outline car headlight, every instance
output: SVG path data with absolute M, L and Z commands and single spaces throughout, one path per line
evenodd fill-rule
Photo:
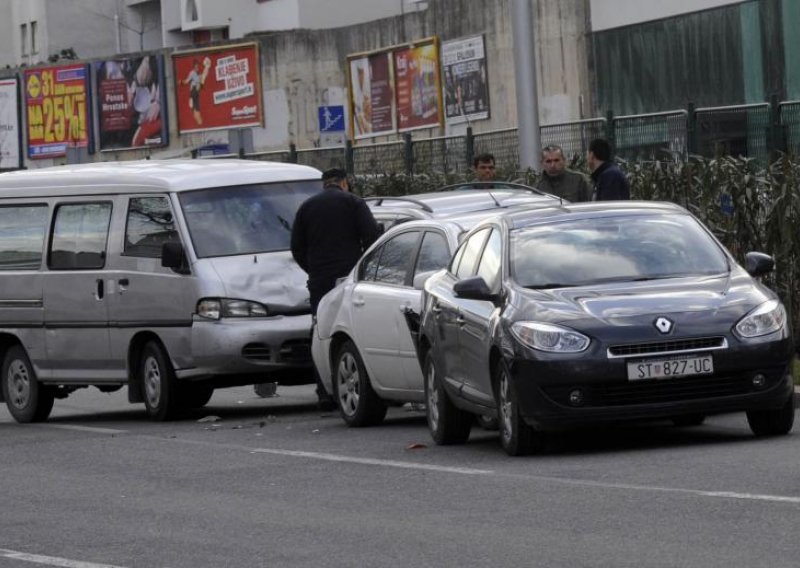
M 744 338 L 753 338 L 771 334 L 782 330 L 786 322 L 786 313 L 782 304 L 777 300 L 771 300 L 759 306 L 744 317 L 736 324 L 735 329 L 736 334 Z
M 555 325 L 536 322 L 516 322 L 511 327 L 511 331 L 520 342 L 534 349 L 547 352 L 560 353 L 578 353 L 587 349 L 591 340 L 586 336 L 572 329 Z
M 243 317 L 264 317 L 268 315 L 267 307 L 262 304 L 245 300 L 229 299 L 224 298 L 220 299 L 207 298 L 199 301 L 197 307 L 197 314 L 201 317 L 208 319 L 218 320 L 222 317 L 238 318 Z

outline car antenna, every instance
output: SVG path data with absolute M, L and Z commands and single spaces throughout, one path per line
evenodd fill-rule
M 487 191 L 487 192 L 494 202 L 497 207 L 501 207 L 501 204 L 492 193 L 491 191 Z

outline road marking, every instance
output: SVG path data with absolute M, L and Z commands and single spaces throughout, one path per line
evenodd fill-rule
M 123 434 L 129 431 L 123 430 L 76 425 L 58 424 L 46 423 L 44 424 L 33 424 L 33 426 L 45 428 L 52 428 L 85 432 L 103 434 Z
M 121 568 L 123 567 L 113 565 L 79 561 L 56 557 L 32 554 L 5 549 L 0 549 L 0 557 L 27 562 L 43 565 L 65 568 Z
M 357 464 L 421 470 L 470 475 L 493 475 L 495 471 L 481 469 L 435 465 L 401 461 L 370 458 L 363 458 L 333 454 L 301 451 L 260 448 L 253 448 L 250 453 L 262 453 L 287 456 Z

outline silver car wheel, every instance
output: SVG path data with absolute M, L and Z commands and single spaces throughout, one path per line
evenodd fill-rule
M 342 412 L 348 416 L 354 416 L 358 407 L 360 396 L 360 386 L 358 365 L 355 359 L 351 353 L 345 351 L 340 358 L 336 376 L 337 384 L 337 390 L 339 398 L 339 404 Z
M 161 370 L 156 358 L 152 356 L 148 356 L 144 362 L 144 382 L 145 394 L 148 403 L 151 408 L 156 408 L 160 405 L 162 382 Z
M 9 401 L 14 407 L 21 410 L 26 408 L 30 404 L 31 390 L 31 380 L 26 365 L 22 361 L 15 359 L 9 365 L 6 378 L 8 387 Z
M 500 374 L 498 387 L 499 391 L 499 414 L 501 435 L 505 443 L 509 443 L 513 435 L 513 415 L 512 402 L 510 394 L 510 385 L 508 375 L 505 370 L 501 370 Z
M 436 383 L 436 372 L 432 361 L 429 366 L 426 378 L 427 388 L 427 408 L 429 424 L 432 430 L 437 430 L 439 423 L 439 394 Z

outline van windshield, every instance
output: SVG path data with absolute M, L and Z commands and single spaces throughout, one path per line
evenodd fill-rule
M 291 230 L 297 210 L 302 202 L 323 188 L 320 181 L 287 182 L 223 187 L 180 193 L 180 200 L 196 255 L 200 258 L 248 254 L 289 250 Z

